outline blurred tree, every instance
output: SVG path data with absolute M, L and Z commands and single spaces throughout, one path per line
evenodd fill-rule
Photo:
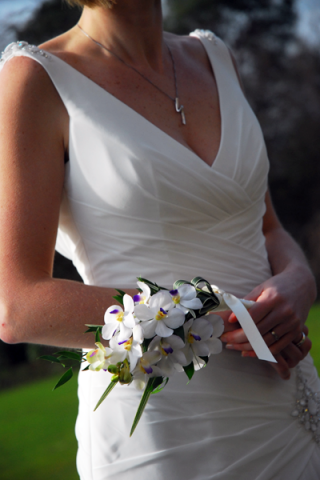
M 320 50 L 303 44 L 296 36 L 296 25 L 297 15 L 294 0 L 207 0 L 168 0 L 169 14 L 164 24 L 168 30 L 181 34 L 186 34 L 197 28 L 211 29 L 228 43 L 235 53 L 243 80 L 247 97 L 258 117 L 265 135 L 271 163 L 270 185 L 276 208 L 284 225 L 304 247 L 316 276 L 320 292 L 320 190 L 318 186 L 320 165 L 319 159 L 320 145 Z M 39 44 L 71 28 L 79 20 L 80 12 L 77 8 L 71 9 L 60 0 L 48 0 L 36 10 L 33 17 L 26 25 L 13 28 L 18 38 L 34 44 Z M 57 254 L 54 271 L 56 277 L 80 279 L 71 263 Z M 16 350 L 12 349 L 12 362 L 19 358 Z M 26 355 L 26 348 L 21 345 L 21 356 Z M 6 349 L 5 356 L 7 363 L 9 354 Z
M 36 9 L 33 16 L 25 25 L 16 27 L 14 28 L 17 38 L 27 41 L 32 44 L 40 44 L 54 37 L 59 35 L 73 27 L 79 19 L 81 12 L 78 8 L 71 8 L 64 2 L 60 0 L 47 0 Z
M 271 163 L 270 187 L 276 209 L 284 225 L 300 243 L 306 252 L 317 279 L 318 288 L 320 292 L 320 247 L 319 243 L 320 233 L 320 190 L 318 186 L 320 169 L 319 155 L 320 149 L 320 57 L 318 49 L 306 45 L 296 36 L 296 23 L 297 19 L 296 4 L 295 0 L 193 0 L 168 0 L 169 14 L 166 25 L 169 30 L 185 34 L 199 27 L 212 30 L 224 39 L 234 51 L 244 85 L 246 95 L 260 122 L 264 133 Z

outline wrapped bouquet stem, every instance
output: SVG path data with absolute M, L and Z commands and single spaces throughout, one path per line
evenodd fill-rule
M 116 385 L 132 385 L 144 391 L 132 426 L 130 436 L 134 432 L 151 395 L 160 392 L 166 385 L 171 377 L 180 372 L 185 373 L 190 381 L 197 370 L 206 366 L 211 355 L 222 352 L 222 344 L 219 338 L 224 330 L 223 320 L 216 313 L 232 309 L 259 359 L 276 362 L 247 310 L 255 303 L 240 299 L 221 290 L 200 277 L 196 277 L 191 282 L 180 280 L 174 283 L 172 291 L 143 278 L 138 278 L 138 294 L 132 297 L 121 290 L 117 290 L 118 294 L 114 297 L 118 303 L 109 307 L 105 314 L 105 325 L 88 325 L 87 333 L 94 332 L 96 339 L 96 348 L 87 353 L 59 352 L 54 356 L 47 356 L 42 358 L 61 363 L 68 359 L 72 359 L 87 363 L 85 370 L 109 372 L 112 376 L 109 385 L 97 403 L 95 410 L 106 399 Z M 62 385 L 71 378 L 73 370 L 69 369 L 59 381 L 55 388 Z M 109 343 L 107 347 L 101 343 L 101 337 Z

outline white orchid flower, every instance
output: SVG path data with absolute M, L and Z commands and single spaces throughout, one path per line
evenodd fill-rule
M 219 337 L 223 334 L 224 330 L 224 323 L 223 319 L 219 316 L 214 314 L 210 314 L 205 317 L 209 322 L 210 322 L 213 327 L 213 331 L 211 336 L 209 340 L 206 342 L 209 348 L 210 354 L 218 354 L 222 352 L 222 343 Z
M 120 333 L 113 336 L 110 341 L 110 346 L 119 357 L 118 362 L 128 359 L 130 366 L 130 371 L 131 373 L 136 366 L 138 359 L 142 357 L 142 352 L 141 345 L 144 339 L 143 333 L 142 329 L 140 325 L 135 325 L 132 330 L 133 334 L 129 339 L 123 340 Z
M 193 362 L 196 370 L 203 367 L 206 363 L 199 357 L 208 357 L 210 354 L 209 342 L 214 330 L 213 326 L 206 318 L 202 317 L 195 320 L 191 319 L 184 324 L 185 342 L 186 344 L 183 350 L 184 355 L 185 354 L 188 364 Z
M 159 376 L 163 376 L 162 372 L 161 372 L 160 368 L 155 365 L 161 358 L 161 353 L 157 351 L 149 351 L 144 353 L 142 357 L 139 360 L 135 368 L 132 373 L 133 377 L 133 383 L 136 388 L 140 390 L 144 389 L 149 379 L 150 378 Z
M 177 308 L 181 309 L 185 315 L 188 313 L 190 309 L 197 310 L 202 309 L 203 305 L 200 299 L 196 298 L 197 293 L 194 286 L 187 284 L 185 284 L 170 292 L 173 301 Z
M 134 304 L 147 304 L 149 300 L 151 293 L 151 291 L 148 285 L 143 282 L 138 281 L 137 283 L 139 288 L 141 291 L 141 293 L 139 293 L 133 297 Z
M 90 365 L 89 369 L 93 371 L 99 371 L 102 369 L 106 371 L 109 365 L 120 361 L 118 355 L 114 353 L 112 349 L 108 347 L 104 347 L 99 341 L 95 345 L 99 348 L 89 351 L 86 356 L 86 359 Z
M 162 356 L 158 366 L 163 373 L 165 377 L 169 377 L 178 372 L 183 372 L 183 366 L 189 365 L 184 353 L 183 354 L 182 350 L 185 346 L 185 344 L 181 338 L 175 335 L 165 338 L 161 338 L 157 336 L 152 340 L 149 346 L 149 350 L 151 351 L 155 350 L 160 352 Z
M 133 329 L 136 323 L 133 314 L 134 306 L 134 302 L 131 296 L 125 294 L 123 298 L 124 309 L 117 305 L 113 305 L 108 308 L 106 312 L 104 317 L 105 325 L 102 330 L 102 337 L 107 340 L 110 340 L 112 336 L 116 333 L 120 331 L 120 339 L 125 340 L 131 337 Z
M 181 310 L 175 308 L 170 293 L 167 291 L 160 291 L 151 297 L 148 306 L 144 304 L 134 306 L 134 312 L 137 318 L 142 321 L 141 325 L 143 329 L 145 338 L 151 338 L 157 335 L 161 337 L 168 337 L 173 334 L 173 330 L 183 325 L 185 318 L 185 316 Z

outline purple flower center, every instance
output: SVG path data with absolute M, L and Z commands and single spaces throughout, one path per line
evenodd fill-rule
M 94 352 L 90 355 L 90 359 L 91 358 L 96 355 L 97 352 L 96 351 L 92 351 Z
M 173 352 L 173 350 L 171 346 L 170 345 L 166 347 L 162 347 L 164 351 L 168 354 L 172 354 Z
M 140 302 L 142 299 L 141 295 L 139 294 L 137 294 L 133 296 L 133 299 L 134 303 L 140 303 Z
M 112 314 L 116 314 L 120 312 L 120 310 L 118 309 L 116 309 L 108 313 Z
M 198 335 L 194 333 L 191 333 L 192 337 L 197 341 L 201 341 L 201 337 Z
M 127 342 L 128 342 L 128 340 L 124 340 L 124 341 L 118 343 L 118 345 L 121 345 Z
M 150 366 L 145 366 L 143 367 L 146 373 L 147 374 L 151 374 L 153 371 L 152 367 Z
M 162 308 L 160 308 L 160 311 L 165 315 L 167 315 L 167 312 Z
M 177 296 L 179 293 L 177 289 L 175 290 L 171 290 L 170 293 L 172 296 Z

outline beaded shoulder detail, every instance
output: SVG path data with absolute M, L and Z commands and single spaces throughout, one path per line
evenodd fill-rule
M 292 417 L 297 418 L 302 426 L 313 435 L 314 440 L 319 444 L 320 442 L 320 398 L 319 394 L 314 392 L 308 385 L 307 380 L 303 376 L 302 371 L 298 365 L 296 368 L 296 379 L 297 383 L 296 402 L 295 408 L 291 413 Z
M 33 45 L 31 45 L 27 42 L 23 41 L 16 41 L 18 42 L 13 42 L 8 45 L 2 53 L 1 56 L 0 61 L 0 65 L 17 54 L 17 52 L 21 51 L 25 51 L 30 54 L 35 55 L 39 55 L 45 58 L 50 59 L 51 59 L 51 56 L 46 52 Z
M 206 39 L 213 43 L 215 45 L 219 44 L 218 43 L 218 39 L 214 33 L 212 31 L 208 30 L 201 29 L 197 29 L 193 32 L 191 33 L 195 35 Z

